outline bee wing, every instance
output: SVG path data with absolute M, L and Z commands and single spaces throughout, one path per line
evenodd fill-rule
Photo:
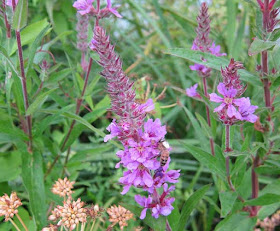
M 168 149 L 170 148 L 170 146 L 168 142 L 167 141 L 163 141 L 162 143 L 165 148 Z

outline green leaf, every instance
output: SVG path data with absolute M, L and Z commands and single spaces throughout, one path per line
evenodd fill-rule
M 165 218 L 166 217 L 161 216 L 157 219 L 151 216 L 151 212 L 148 210 L 146 214 L 146 216 L 143 222 L 155 231 L 161 231 L 165 230 L 166 225 Z M 140 217 L 141 213 L 141 212 L 143 208 L 140 208 L 136 206 L 128 204 L 120 204 L 124 207 L 129 210 L 138 217 Z
M 280 45 L 279 43 L 273 48 L 272 53 L 272 57 L 274 62 L 274 66 L 277 67 L 279 67 L 280 65 Z
M 61 115 L 68 118 L 73 119 L 89 128 L 91 130 L 101 137 L 104 137 L 106 134 L 102 131 L 101 130 L 96 128 L 93 126 L 83 118 L 75 114 L 68 112 L 63 112 Z M 55 110 L 47 110 L 43 109 L 45 110 L 40 110 L 40 112 L 42 112 L 51 114 L 55 114 L 59 111 Z M 109 142 L 113 144 L 119 148 L 122 148 L 122 145 L 121 145 L 115 141 L 111 140 Z
M 43 20 L 36 22 L 30 25 L 25 28 L 20 32 L 21 36 L 21 42 L 22 46 L 33 43 L 37 37 L 41 34 L 39 42 L 37 39 L 37 44 L 36 48 L 37 50 L 38 46 L 42 40 L 43 37 L 41 32 L 44 31 L 43 35 L 46 33 L 49 33 L 51 29 L 49 29 L 49 28 L 50 24 L 48 23 L 47 19 L 43 19 Z M 10 54 L 11 55 L 13 55 L 17 50 L 17 43 L 15 42 L 12 47 Z M 45 31 L 44 30 L 45 30 L 46 27 L 48 27 L 48 30 Z
M 273 204 L 279 202 L 280 202 L 280 196 L 276 194 L 268 193 L 266 194 L 265 194 L 255 199 L 249 200 L 245 202 L 245 205 L 257 206 L 261 206 Z
M 267 41 L 261 40 L 257 38 L 255 38 L 253 42 L 251 44 L 248 51 L 248 55 L 250 56 L 255 55 L 261 52 L 269 49 L 275 45 L 276 45 L 276 42 L 272 41 Z
M 220 71 L 221 67 L 224 67 L 228 65 L 230 61 L 224 57 L 217 57 L 213 55 L 208 53 L 204 53 L 200 51 L 195 51 L 190 49 L 182 48 L 173 48 L 163 52 L 171 55 L 186 59 L 195 63 L 198 63 L 214 69 Z M 241 77 L 241 80 L 249 82 L 254 85 L 261 86 L 262 86 L 260 79 L 256 76 L 245 70 L 239 70 L 239 73 Z M 208 61 L 206 62 L 202 61 L 201 57 L 202 57 Z
M 201 128 L 202 126 L 204 132 L 208 138 L 212 138 L 213 136 L 211 129 L 206 121 L 199 113 L 195 113 L 197 118 L 199 121 L 201 125 Z
M 242 46 L 244 35 L 246 23 L 247 13 L 246 8 L 245 10 L 242 19 L 240 22 L 239 29 L 238 27 L 237 35 L 235 39 L 234 46 L 233 45 L 234 49 L 232 51 L 232 55 L 235 59 L 239 59 L 238 58 L 242 52 L 242 50 L 243 46 Z
M 12 180 L 16 178 L 21 172 L 21 153 L 17 151 L 13 151 L 15 152 L 5 153 L 1 153 L 0 156 L 0 164 L 1 168 L 0 181 L 1 182 Z
M 43 159 L 41 153 L 35 151 L 32 153 L 26 152 L 22 152 L 22 177 L 24 185 L 28 193 L 29 199 L 29 203 L 33 217 L 34 217 L 37 228 L 36 230 L 40 230 L 46 225 L 47 221 L 47 215 L 46 217 L 47 210 L 45 192 L 44 182 L 43 165 Z
M 181 216 L 179 220 L 178 227 L 177 231 L 180 231 L 185 230 L 185 226 L 190 215 L 192 211 L 196 208 L 198 204 L 210 187 L 210 185 L 205 185 L 207 186 L 204 186 L 191 195 L 185 203 L 181 212 Z
M 180 213 L 177 205 L 176 204 L 176 200 L 175 203 L 173 205 L 174 208 L 171 213 L 167 218 L 170 226 L 172 229 L 172 230 L 176 231 L 178 229 L 178 225 L 179 221 L 178 218 L 180 217 Z
M 53 88 L 55 89 L 52 89 L 39 95 L 35 100 L 29 107 L 27 110 L 26 115 L 30 115 L 32 114 L 42 105 L 49 95 L 50 94 L 56 90 L 58 88 Z
M 226 217 L 228 214 L 232 209 L 236 200 L 237 196 L 237 192 L 227 191 L 229 192 L 221 192 L 219 193 L 219 197 L 221 204 L 221 217 Z
M 196 138 L 199 139 L 201 143 L 205 150 L 207 150 L 209 143 L 204 135 L 203 134 L 202 136 L 203 132 L 199 124 L 195 118 L 190 110 L 184 106 L 183 107 L 183 108 L 185 112 L 189 118 L 194 128 L 195 134 L 196 134 Z
M 225 165 L 221 165 L 221 163 L 213 156 L 210 153 L 206 152 L 199 148 L 191 145 L 185 144 L 184 145 L 184 146 L 188 152 L 192 154 L 199 162 L 208 168 L 211 172 L 219 175 L 222 177 L 226 177 L 226 172 Z
M 256 224 L 257 219 L 256 217 L 252 218 L 249 217 L 248 213 L 242 213 L 239 213 L 228 216 L 223 220 L 216 226 L 215 231 L 242 231 L 253 230 L 253 229 Z
M 32 44 L 29 50 L 28 60 L 28 64 L 26 70 L 26 76 L 28 76 L 28 73 L 33 64 L 34 59 L 36 52 L 37 49 L 43 38 L 49 30 L 50 26 L 48 23 L 47 26 L 45 26 L 43 30 L 40 31 L 40 32 L 33 43 Z M 43 27 L 42 23 L 40 23 L 40 28 Z M 34 33 L 32 30 L 32 34 Z M 41 22 L 45 20 L 40 21 Z
M 90 123 L 92 123 L 97 119 L 101 117 L 107 111 L 110 106 L 110 100 L 108 96 L 106 95 L 96 106 L 92 112 L 86 114 L 83 118 Z M 85 126 L 81 124 L 77 124 L 73 129 L 73 130 L 67 142 L 63 151 L 67 149 L 80 135 L 84 130 L 85 128 Z M 65 140 L 65 137 L 64 138 Z
M 56 72 L 54 72 L 54 73 L 50 75 L 49 80 L 48 78 L 47 83 L 53 83 L 57 84 L 58 81 L 60 81 L 66 77 L 70 74 L 72 73 L 72 69 L 70 68 L 66 68 L 60 71 Z
M 226 36 L 227 43 L 229 50 L 229 56 L 233 56 L 232 55 L 234 48 L 234 37 L 236 26 L 236 18 L 237 4 L 235 1 L 231 0 L 227 0 L 226 2 L 227 12 L 226 17 L 227 15 L 227 24 L 226 28 L 227 32 L 227 38 Z
M 27 22 L 28 12 L 28 0 L 19 0 L 15 10 L 15 12 L 13 16 L 13 23 L 12 25 L 13 29 L 18 30 L 19 30 L 26 26 Z
M 3 55 L 3 56 L 12 70 L 16 73 L 17 76 L 20 76 L 19 73 L 18 73 L 16 68 L 11 60 L 8 55 L 6 49 L 1 46 L 0 47 L 0 54 Z

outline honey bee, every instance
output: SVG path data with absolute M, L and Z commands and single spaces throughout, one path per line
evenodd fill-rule
M 168 142 L 164 140 L 161 140 L 158 145 L 158 148 L 160 152 L 160 161 L 161 167 L 165 166 L 166 162 L 167 163 L 169 156 L 169 149 L 170 147 Z

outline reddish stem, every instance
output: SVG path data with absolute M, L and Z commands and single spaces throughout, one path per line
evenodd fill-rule
M 232 150 L 230 147 L 230 125 L 226 125 L 225 130 L 225 150 L 226 154 L 227 152 L 231 152 Z
M 17 43 L 19 60 L 20 63 L 21 79 L 22 88 L 24 100 L 25 113 L 25 115 L 28 108 L 29 108 L 29 104 L 28 97 L 26 79 L 24 67 L 23 54 L 21 40 L 20 30 L 18 29 L 15 30 L 15 31 Z M 32 152 L 32 122 L 31 117 L 29 114 L 27 117 L 26 115 L 27 129 L 27 134 L 29 138 L 28 145 L 28 151 L 31 152 Z M 15 11 L 16 5 L 15 0 L 12 0 L 13 13 Z
M 83 88 L 81 95 L 81 96 L 78 100 L 77 98 L 76 109 L 76 115 L 78 115 L 79 114 L 82 103 L 83 98 L 85 94 L 86 88 L 88 84 L 89 75 L 91 70 L 93 60 L 90 58 L 88 69 L 85 80 Z M 61 151 L 64 151 L 65 146 L 73 130 L 74 126 L 76 122 L 76 120 L 73 120 L 71 124 L 67 134 L 65 138 L 61 147 Z M 44 177 L 46 180 L 46 178 L 50 173 L 60 157 L 60 153 L 59 155 L 58 153 L 53 162 L 46 173 Z M 64 168 L 66 166 L 68 159 L 67 157 L 66 160 L 64 164 Z
M 270 88 L 269 90 L 270 84 L 268 78 L 268 53 L 267 51 L 263 51 L 262 54 L 262 79 L 264 88 L 264 92 L 265 102 L 266 107 L 271 109 L 271 101 Z M 269 20 L 270 9 L 269 8 L 269 0 L 264 0 L 264 8 L 262 12 L 263 12 L 263 40 L 266 40 L 267 38 L 267 27 Z
M 1 1 L 3 2 L 3 10 L 4 18 L 6 29 L 6 35 L 9 40 L 11 37 L 11 26 L 8 21 L 6 13 L 6 2 L 5 0 Z
M 252 167 L 251 172 L 252 189 L 252 199 L 258 198 L 259 187 L 258 176 L 256 172 L 255 173 L 255 168 L 258 167 L 259 163 L 259 157 L 258 155 L 254 158 Z M 252 206 L 251 212 L 250 215 L 252 216 L 256 216 L 258 212 L 258 207 L 256 206 Z
M 207 121 L 208 125 L 210 128 L 211 130 L 211 123 L 210 114 L 209 107 L 205 104 L 206 109 Z M 207 98 L 208 96 L 207 85 L 207 81 L 206 77 L 203 77 L 203 84 L 204 94 Z M 214 141 L 212 137 L 211 136 L 209 140 L 210 142 L 211 153 L 214 157 L 215 156 L 214 143 Z

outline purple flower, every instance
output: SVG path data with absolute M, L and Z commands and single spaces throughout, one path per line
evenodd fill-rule
M 225 56 L 228 54 L 224 53 L 220 53 L 220 47 L 221 49 L 220 45 L 215 46 L 215 45 L 214 41 L 212 45 L 209 49 L 211 53 L 212 54 L 218 57 L 221 56 Z
M 139 108 L 140 111 L 149 112 L 155 109 L 155 107 L 152 99 L 148 99 L 146 102 L 146 103 L 140 105 Z
M 210 101 L 219 103 L 223 103 L 221 105 L 214 109 L 214 112 L 218 112 L 222 110 L 225 106 L 227 109 L 227 115 L 231 118 L 237 114 L 239 114 L 234 105 L 235 103 L 235 105 L 241 102 L 242 101 L 242 97 L 241 99 L 234 99 L 237 94 L 237 90 L 232 87 L 229 89 L 227 89 L 223 83 L 219 83 L 218 87 L 217 88 L 219 93 L 225 97 L 223 98 L 214 93 L 209 94 L 210 98 Z
M 12 6 L 12 0 L 6 0 L 6 5 L 10 6 L 11 8 Z M 18 4 L 18 0 L 15 0 L 15 4 L 17 5 Z
M 116 121 L 115 118 L 107 128 L 106 128 L 111 134 L 105 136 L 104 138 L 104 142 L 106 142 L 119 135 L 120 134 L 120 130 L 116 122 L 114 121 Z
M 131 159 L 134 160 L 138 161 L 138 162 L 142 163 L 149 158 L 151 158 L 151 156 L 152 148 L 150 147 L 151 143 L 148 141 L 144 141 L 136 142 L 132 140 L 129 140 L 128 143 L 131 148 L 130 147 L 129 151 L 131 155 Z
M 122 17 L 118 12 L 117 10 L 118 8 L 119 7 L 112 8 L 111 0 L 107 0 L 107 9 L 113 14 L 117 17 L 119 18 L 123 18 Z
M 157 188 L 161 187 L 164 183 L 177 183 L 180 176 L 180 170 L 173 170 L 167 171 L 169 167 L 169 164 L 171 160 L 170 157 L 167 162 L 164 166 L 157 169 L 155 174 L 154 177 L 154 184 L 153 186 Z M 151 192 L 155 188 L 151 188 L 147 191 Z
M 156 219 L 160 216 L 158 215 L 168 216 L 174 208 L 172 204 L 175 200 L 176 199 L 171 197 L 167 197 L 170 193 L 171 191 L 175 190 L 175 186 L 172 186 L 168 188 L 168 184 L 164 184 L 163 188 L 163 192 L 161 196 L 159 198 L 155 198 L 150 196 L 148 198 L 137 195 L 135 197 L 136 202 L 141 206 L 144 207 L 144 208 L 141 213 L 140 219 L 144 219 L 146 217 L 146 213 L 147 209 L 152 209 L 152 216 L 156 218 Z M 156 191 L 155 194 L 157 195 Z
M 242 121 L 244 121 L 244 120 L 249 122 L 254 123 L 257 121 L 258 118 L 259 117 L 253 114 L 258 107 L 259 106 L 251 105 L 251 103 L 249 97 L 246 98 L 243 98 L 243 100 L 238 109 L 239 113 L 236 118 Z
M 210 98 L 210 101 L 220 103 L 222 104 L 213 110 L 216 112 L 221 113 L 220 118 L 222 118 L 222 120 L 226 120 L 226 116 L 224 114 L 223 116 L 225 109 L 226 111 L 226 115 L 230 118 L 239 120 L 243 121 L 245 120 L 253 123 L 257 120 L 257 116 L 253 114 L 258 107 L 253 105 L 251 105 L 250 99 L 244 97 L 240 98 L 236 98 L 238 91 L 232 87 L 228 89 L 226 88 L 224 83 L 219 83 L 218 87 L 217 88 L 219 93 L 224 96 L 223 98 L 214 93 L 209 94 Z M 238 107 L 238 110 L 235 108 Z
M 124 171 L 124 176 L 119 179 L 119 182 L 125 185 L 123 192 L 120 194 L 126 194 L 128 191 L 131 185 L 133 185 L 136 187 L 152 187 L 153 183 L 153 180 L 150 174 L 148 169 L 143 165 L 139 165 L 137 169 L 133 170 L 129 170 L 125 172 Z
M 145 121 L 144 128 L 144 139 L 147 140 L 155 141 L 157 142 L 161 140 L 165 136 L 167 132 L 166 131 L 166 126 L 161 126 L 160 118 L 159 120 L 158 118 L 154 121 L 151 119 L 149 119 L 146 123 Z
M 94 9 L 92 5 L 94 1 L 95 0 L 78 0 L 74 2 L 73 7 L 77 9 L 79 14 L 84 15 L 90 13 L 92 9 Z
M 146 217 L 146 213 L 147 209 L 151 206 L 152 201 L 152 197 L 148 196 L 148 198 L 145 197 L 140 195 L 135 195 L 135 200 L 140 206 L 144 207 L 144 208 L 141 213 L 140 219 L 144 219 Z
M 191 87 L 186 89 L 186 95 L 190 97 L 200 97 L 200 96 L 197 92 L 197 90 L 198 84 L 196 84 L 192 86 Z
M 209 68 L 203 65 L 195 63 L 194 65 L 189 66 L 191 70 L 196 71 L 197 71 L 200 76 L 205 77 L 209 77 L 211 72 L 211 68 Z
M 158 215 L 168 216 L 174 208 L 172 205 L 172 204 L 175 200 L 175 198 L 171 197 L 167 197 L 170 193 L 170 192 L 175 190 L 175 186 L 174 185 L 168 188 L 168 186 L 169 185 L 165 184 L 163 186 L 163 192 L 159 199 L 159 200 L 156 205 L 152 208 L 152 216 L 156 218 L 156 219 L 160 216 Z

